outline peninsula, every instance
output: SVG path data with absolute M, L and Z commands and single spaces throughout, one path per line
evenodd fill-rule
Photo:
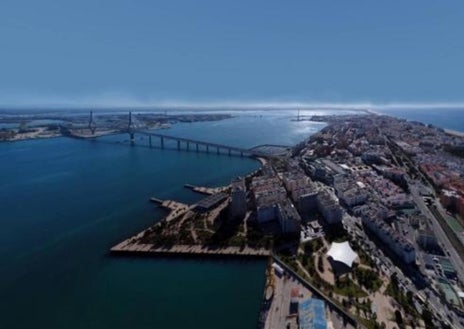
M 304 321 L 308 312 L 316 312 L 326 326 L 337 328 L 348 327 L 389 328 L 408 326 L 419 328 L 450 327 L 463 321 L 464 225 L 464 192 L 462 179 L 464 175 L 463 138 L 432 126 L 385 116 L 369 114 L 361 115 L 312 117 L 316 121 L 328 122 L 328 126 L 299 144 L 286 154 L 265 159 L 261 168 L 245 177 L 234 177 L 229 186 L 217 188 L 188 187 L 207 196 L 196 204 L 186 205 L 173 201 L 151 200 L 171 210 L 167 217 L 141 233 L 124 241 L 112 248 L 112 253 L 155 255 L 268 257 L 269 265 L 259 326 L 266 328 L 283 327 L 295 328 Z

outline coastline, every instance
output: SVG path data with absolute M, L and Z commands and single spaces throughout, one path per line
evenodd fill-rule
M 267 164 L 267 160 L 265 158 L 261 157 L 256 157 L 255 159 L 260 162 L 261 166 L 265 166 Z
M 248 256 L 242 257 L 239 255 L 237 256 L 233 255 L 229 256 L 210 254 L 212 255 L 202 254 L 198 254 L 186 255 L 170 253 L 164 253 L 160 250 L 156 257 L 169 258 L 185 258 L 194 257 L 199 258 L 198 262 L 201 262 L 201 259 L 206 259 L 210 257 L 214 259 L 220 259 L 224 258 L 228 259 L 237 257 L 238 259 L 251 257 L 250 262 L 254 261 L 252 256 Z M 149 253 L 136 253 L 130 252 L 130 255 L 123 252 L 116 252 L 114 257 L 119 257 L 119 255 L 122 257 L 130 257 L 131 254 L 136 258 L 141 257 L 145 258 L 146 257 L 154 257 Z M 251 158 L 262 163 L 266 159 Z M 191 179 L 182 179 L 181 185 L 185 182 L 189 182 Z M 177 195 L 173 194 L 169 194 L 170 197 L 177 197 Z M 105 247 L 105 252 L 107 252 L 109 248 Z M 148 173 L 148 175 L 154 175 L 149 173 Z M 195 180 L 191 180 L 193 181 L 199 183 Z M 202 182 L 201 178 L 199 182 Z M 122 238 L 126 238 L 123 235 Z M 114 259 L 117 261 L 117 258 Z
M 234 305 L 237 303 L 243 304 L 239 298 L 246 298 L 253 301 L 244 304 L 247 305 L 239 310 L 244 312 L 243 319 L 235 321 L 240 325 L 234 327 L 250 324 L 252 328 L 256 320 L 262 291 L 261 282 L 264 272 L 266 257 L 258 256 L 247 256 L 233 255 L 229 256 L 217 255 L 202 255 L 200 254 L 191 256 L 185 255 L 166 255 L 158 254 L 155 259 L 150 255 L 135 254 L 127 255 L 122 254 L 112 255 L 108 252 L 109 247 L 127 237 L 127 233 L 134 233 L 149 226 L 157 219 L 166 215 L 160 211 L 153 214 L 153 209 L 146 199 L 147 195 L 150 197 L 152 192 L 156 194 L 160 191 L 160 196 L 168 198 L 174 198 L 178 197 L 177 190 L 185 183 L 200 183 L 207 182 L 213 186 L 229 183 L 231 177 L 238 175 L 243 176 L 259 168 L 258 159 L 254 158 L 244 157 L 242 161 L 237 157 L 228 158 L 226 154 L 222 154 L 217 158 L 213 152 L 210 156 L 205 156 L 201 153 L 198 157 L 193 154 L 184 156 L 190 161 L 184 166 L 175 164 L 181 162 L 176 159 L 176 152 L 167 152 L 155 151 L 151 152 L 142 148 L 132 149 L 124 147 L 116 148 L 110 147 L 107 153 L 99 152 L 95 155 L 95 143 L 88 141 L 85 143 L 74 142 L 66 138 L 58 138 L 50 142 L 44 141 L 34 142 L 28 154 L 24 154 L 21 158 L 16 157 L 18 164 L 22 164 L 22 159 L 32 158 L 39 151 L 41 156 L 39 160 L 46 158 L 45 154 L 50 151 L 58 150 L 57 154 L 61 154 L 61 145 L 65 149 L 78 149 L 80 153 L 74 153 L 76 158 L 68 157 L 69 161 L 65 162 L 61 160 L 65 157 L 57 159 L 64 170 L 72 170 L 77 167 L 88 168 L 92 172 L 79 179 L 85 181 L 87 186 L 94 186 L 89 183 L 103 185 L 112 178 L 116 181 L 123 180 L 115 174 L 121 172 L 130 172 L 136 168 L 140 170 L 133 178 L 127 178 L 128 184 L 134 191 L 127 191 L 131 193 L 124 193 L 112 192 L 116 189 L 110 183 L 107 191 L 106 189 L 101 194 L 107 195 L 106 199 L 113 198 L 117 201 L 119 197 L 130 201 L 118 202 L 116 206 L 111 204 L 115 201 L 107 202 L 104 200 L 103 205 L 97 207 L 104 207 L 110 203 L 107 213 L 115 212 L 119 213 L 113 217 L 118 220 L 113 225 L 121 229 L 108 230 L 104 227 L 111 225 L 110 221 L 99 224 L 97 233 L 89 235 L 98 247 L 94 247 L 93 241 L 88 247 L 72 249 L 74 240 L 82 241 L 83 246 L 86 244 L 85 239 L 90 237 L 86 235 L 83 239 L 76 234 L 71 239 L 67 239 L 57 244 L 56 248 L 70 249 L 68 255 L 72 258 L 77 268 L 82 261 L 80 257 L 74 257 L 74 253 L 80 252 L 85 252 L 87 256 L 92 262 L 88 267 L 88 271 L 102 279 L 101 283 L 107 276 L 113 276 L 115 271 L 122 269 L 126 270 L 135 275 L 144 275 L 149 272 L 152 277 L 154 275 L 151 271 L 161 273 L 154 278 L 161 278 L 156 282 L 149 282 L 150 286 L 147 288 L 144 281 L 132 280 L 128 279 L 122 283 L 126 287 L 131 287 L 135 290 L 145 289 L 146 292 L 152 295 L 163 293 L 169 289 L 174 289 L 178 277 L 188 283 L 191 282 L 192 287 L 189 293 L 193 296 L 197 294 L 203 282 L 204 272 L 210 269 L 209 265 L 205 267 L 204 264 L 212 264 L 213 268 L 218 270 L 210 274 L 217 276 L 215 285 L 212 285 L 218 293 L 222 294 L 223 305 Z M 117 306 L 124 303 L 126 297 L 124 288 L 120 290 L 119 281 L 108 287 L 104 286 L 103 291 L 108 294 L 114 294 Z M 137 153 L 143 161 L 134 161 L 133 157 L 128 156 L 124 156 L 121 163 L 114 162 L 108 167 L 106 154 L 117 154 L 118 156 Z M 232 293 L 229 284 L 237 284 L 237 289 L 234 285 L 233 291 L 237 291 L 255 281 L 259 281 L 259 285 L 253 284 L 253 289 L 245 291 L 238 298 L 236 293 Z M 158 303 L 164 302 L 157 297 L 156 298 L 153 305 L 136 306 L 142 312 L 152 312 L 153 307 L 159 307 Z M 165 317 L 157 316 L 152 319 L 149 316 L 149 322 L 155 324 L 154 327 L 166 327 L 158 324 L 167 322 Z M 73 296 L 64 296 L 58 301 L 62 304 L 66 304 L 72 307 L 80 301 L 74 302 Z M 211 302 L 205 297 L 205 303 L 208 303 L 209 312 L 218 312 L 222 304 Z M 98 287 L 91 287 L 87 293 L 92 299 L 94 295 L 101 293 Z M 197 199 L 186 195 L 191 194 L 188 190 L 183 196 L 181 200 L 189 203 L 193 202 Z M 180 172 L 175 174 L 174 168 L 189 168 L 193 174 Z M 11 144 L 9 148 L 6 142 L 4 146 L 10 149 L 22 149 L 21 143 L 15 144 Z M 20 171 L 11 171 L 18 176 L 26 176 L 29 172 L 23 169 Z M 134 204 L 143 211 L 142 216 L 130 209 Z M 58 183 L 69 181 L 68 177 L 62 175 L 55 181 Z M 170 177 L 172 172 L 174 175 L 181 178 L 175 179 L 176 188 L 171 189 L 173 181 Z M 175 304 L 171 305 L 168 300 L 162 311 L 175 308 Z M 110 172 L 108 176 L 99 174 L 107 165 Z M 70 273 L 65 272 L 66 277 L 72 278 L 66 281 L 70 281 L 79 274 Z M 40 298 L 35 293 L 34 289 L 28 289 L 30 295 L 34 298 Z M 98 161 L 91 160 L 87 161 L 85 154 L 94 156 Z M 163 173 L 158 177 L 158 172 L 152 170 L 159 167 L 163 168 Z M 87 187 L 80 195 L 86 195 L 91 196 L 90 192 Z M 196 271 L 193 278 L 189 278 L 190 272 L 185 271 L 193 269 Z M 94 220 L 100 213 L 96 215 L 91 214 L 80 217 L 88 217 Z M 104 310 L 101 313 L 101 317 L 110 317 L 109 313 Z M 15 315 L 16 308 L 8 309 L 9 313 Z M 93 180 L 93 175 L 99 176 L 95 182 L 89 180 L 91 176 Z M 49 321 L 45 317 L 43 321 L 39 321 L 40 326 Z M 167 278 L 173 278 L 173 282 L 162 282 Z M 102 259 L 103 255 L 105 259 L 105 264 L 100 264 L 99 260 Z M 16 295 L 22 298 L 21 292 L 13 291 Z M 247 266 L 252 266 L 254 272 L 250 273 Z M 194 298 L 188 296 L 185 300 L 191 302 Z M 114 171 L 114 176 L 112 169 L 117 166 L 122 168 Z M 106 263 L 111 257 L 110 265 L 107 269 Z M 157 182 L 162 180 L 170 182 L 166 184 Z M 94 170 L 89 165 L 94 165 L 99 170 Z M 77 321 L 72 327 L 80 325 L 80 321 Z M 77 219 L 73 222 L 80 223 L 83 219 Z M 30 285 L 39 286 L 33 280 Z M 190 124 L 184 124 L 182 125 L 190 129 Z M 147 263 L 156 264 L 156 266 L 144 265 Z M 227 263 L 223 270 L 221 263 Z M 166 165 L 161 165 L 156 161 L 166 163 Z M 45 188 L 49 188 L 50 184 L 44 184 Z M 26 207 L 34 210 L 34 205 Z M 74 210 L 72 216 L 80 212 Z M 47 170 L 45 174 L 49 175 L 51 170 Z M 209 174 L 213 171 L 219 172 L 217 174 Z M 178 269 L 182 269 L 177 273 L 172 272 Z M 173 160 L 174 164 L 169 164 L 169 160 Z M 144 185 L 148 185 L 148 188 L 140 188 Z M 174 261 L 165 262 L 168 258 Z M 248 139 L 253 142 L 252 135 Z M 247 284 L 239 282 L 247 280 Z M 76 161 L 77 165 L 69 164 Z M 111 241 L 111 245 L 104 241 Z M 122 183 L 115 186 L 124 186 Z M 75 202 L 73 202 L 70 209 L 74 206 Z M 52 281 L 49 286 L 53 288 Z M 204 124 L 209 127 L 209 122 Z M 105 145 L 99 145 L 103 149 Z M 205 167 L 209 168 L 205 170 L 201 169 Z M 128 261 L 130 257 L 134 261 Z M 223 275 L 223 271 L 229 272 Z M 48 305 L 46 300 L 43 304 Z M 62 270 L 59 263 L 58 268 Z M 232 124 L 227 124 L 227 126 L 232 126 Z M 55 166 L 52 171 L 56 171 Z M 243 264 L 247 264 L 244 269 Z M 218 167 L 215 166 L 216 160 Z M 137 303 L 138 298 L 134 299 Z M 36 145 L 44 147 L 35 147 Z M 77 249 L 86 249 L 83 251 Z M 11 167 L 15 165 L 11 163 Z M 244 170 L 241 168 L 249 168 Z M 102 175 L 103 179 L 99 179 Z M 137 195 L 136 199 L 133 195 Z M 149 210 L 150 214 L 146 214 Z M 87 262 L 87 258 L 83 259 Z M 56 261 L 60 263 L 58 258 Z M 229 274 L 233 271 L 233 275 Z M 242 166 L 242 163 L 247 164 Z M 135 181 L 138 183 L 131 183 Z M 8 265 L 17 270 L 9 264 Z
M 63 137 L 63 133 L 54 131 L 49 131 L 48 132 L 47 127 L 38 127 L 36 131 L 23 133 L 20 134 L 16 133 L 17 134 L 10 138 L 2 138 L 1 137 L 0 142 L 11 142 L 11 143 L 15 142 L 31 140 L 47 139 Z
M 464 137 L 464 132 L 462 132 L 450 129 L 444 129 L 445 133 L 446 133 L 453 136 L 460 137 Z
M 176 209 L 172 209 L 173 221 L 177 222 L 173 225 L 157 225 L 168 220 L 164 219 L 135 236 L 125 240 L 111 249 L 112 254 L 155 256 L 159 255 L 165 257 L 176 256 L 187 257 L 205 256 L 224 257 L 228 256 L 253 257 L 268 257 L 273 255 L 273 243 L 270 247 L 262 248 L 251 247 L 247 239 L 240 239 L 238 244 L 230 239 L 211 240 L 210 238 L 204 239 L 197 239 L 198 233 L 194 227 L 199 226 L 200 232 L 209 231 L 216 235 L 218 228 L 214 224 L 223 218 L 218 214 L 228 206 L 230 196 L 223 194 L 221 201 L 221 209 L 217 211 L 217 203 L 210 207 L 202 206 L 202 210 L 198 211 L 197 204 L 182 207 L 185 211 L 179 214 Z M 363 318 L 357 319 L 347 311 L 333 297 L 325 294 L 297 275 L 294 268 L 291 272 L 312 290 L 312 294 L 328 303 L 330 308 L 334 309 L 352 322 L 353 327 L 358 327 L 359 323 Z M 389 116 L 379 117 L 373 114 L 365 118 L 368 124 L 372 124 L 372 120 L 377 119 L 386 124 L 394 120 L 399 127 L 400 122 L 406 127 L 408 123 Z M 444 133 L 464 137 L 463 133 L 426 126 L 416 123 L 417 129 L 434 129 L 436 133 L 444 135 Z M 330 123 L 327 127 L 329 132 L 338 126 L 345 123 L 339 119 L 333 119 L 333 127 Z M 255 157 L 264 167 L 270 159 L 262 157 Z M 199 213 L 203 212 L 208 214 L 204 220 L 201 216 L 187 214 L 192 213 L 195 209 Z M 291 267 L 277 259 L 273 258 L 288 271 Z M 244 223 L 248 225 L 247 216 L 244 216 Z M 188 184 L 188 187 L 195 191 L 195 187 Z M 183 231 L 182 226 L 191 228 Z M 162 204 L 161 200 L 156 199 L 155 201 Z M 211 229 L 206 225 L 211 223 Z M 210 211 L 216 214 L 210 215 Z M 265 288 L 264 294 L 268 293 Z M 239 232 L 238 237 L 243 233 Z M 188 239 L 184 238 L 188 234 Z M 221 242 L 216 244 L 217 240 Z M 336 131 L 344 131 L 340 129 Z
M 250 248 L 243 248 L 231 246 L 227 247 L 210 247 L 198 245 L 175 245 L 172 247 L 161 247 L 155 248 L 150 244 L 124 244 L 128 241 L 126 240 L 110 249 L 111 254 L 139 255 L 144 256 L 167 256 L 190 257 L 200 256 L 211 257 L 241 257 L 246 258 L 250 257 L 255 258 L 267 258 L 272 254 L 269 250 L 262 248 L 258 249 Z
M 67 121 L 62 117 L 55 117 L 51 118 L 37 114 L 38 117 L 33 116 L 26 119 L 20 115 L 18 115 L 15 122 L 20 126 L 24 124 L 24 128 L 0 128 L 0 142 L 12 142 L 35 139 L 65 137 L 71 137 L 85 139 L 91 139 L 104 136 L 128 132 L 128 117 L 117 113 L 102 115 L 95 119 L 91 110 L 89 118 L 85 117 L 79 116 L 76 121 Z M 131 126 L 130 130 L 156 130 L 169 129 L 173 125 L 180 123 L 189 123 L 219 121 L 232 118 L 234 117 L 228 114 L 178 114 L 161 116 L 156 113 L 141 113 L 134 115 L 135 119 L 134 127 Z M 61 120 L 67 124 L 48 124 L 27 128 L 26 123 L 30 121 L 39 120 Z M 99 120 L 96 124 L 94 120 Z

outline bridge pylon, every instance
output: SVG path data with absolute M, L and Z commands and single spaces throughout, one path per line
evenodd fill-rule
M 93 118 L 93 111 L 90 111 L 90 113 L 88 127 L 91 132 L 92 136 L 93 135 L 95 134 L 96 126 L 96 125 Z
M 135 138 L 134 133 L 135 135 L 135 129 L 134 124 L 132 120 L 132 113 L 130 110 L 129 115 L 128 132 L 130 136 L 130 143 L 132 146 L 135 142 Z

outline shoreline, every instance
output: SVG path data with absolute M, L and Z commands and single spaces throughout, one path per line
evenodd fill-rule
M 464 137 L 464 132 L 462 132 L 450 129 L 444 129 L 445 133 L 453 136 L 460 137 Z
M 239 247 L 231 247 L 219 248 L 197 245 L 175 245 L 171 248 L 163 247 L 155 248 L 151 245 L 133 245 L 129 246 L 121 247 L 116 246 L 110 249 L 110 253 L 116 255 L 124 255 L 131 256 L 129 255 L 148 257 L 157 257 L 161 256 L 170 258 L 171 257 L 189 258 L 191 257 L 196 258 L 200 257 L 207 258 L 237 258 L 251 259 L 249 258 L 265 259 L 271 256 L 271 251 L 266 249 L 256 249 L 246 248 L 243 250 Z
M 180 219 L 186 221 L 191 220 L 190 214 L 198 204 L 189 205 L 170 200 L 162 200 L 152 197 L 149 201 L 157 204 L 161 207 L 170 210 L 169 214 L 158 221 L 154 224 L 136 234 L 127 238 L 110 248 L 110 253 L 115 254 L 129 254 L 149 256 L 193 256 L 244 257 L 268 257 L 272 255 L 272 251 L 268 248 L 258 247 L 252 247 L 246 244 L 241 246 L 204 243 L 202 244 L 192 244 L 178 243 L 159 245 L 155 242 L 147 243 L 142 240 L 149 235 L 160 225 Z M 213 213 L 222 210 L 227 204 L 227 200 L 217 205 L 212 211 Z M 199 192 L 192 189 L 193 192 L 202 193 L 203 191 Z M 211 216 L 216 217 L 218 213 Z M 224 192 L 218 192 L 219 194 Z
M 219 240 L 197 239 L 197 232 L 194 227 L 198 222 L 189 222 L 190 218 L 182 217 L 187 211 L 179 213 L 174 208 L 168 217 L 174 215 L 174 219 L 179 222 L 170 227 L 165 225 L 157 226 L 160 222 L 166 221 L 166 218 L 136 235 L 121 242 L 109 250 L 113 254 L 132 255 L 149 257 L 153 256 L 191 258 L 226 258 L 230 257 L 251 258 L 264 258 L 269 257 L 289 271 L 303 283 L 307 288 L 309 287 L 313 295 L 325 301 L 331 310 L 336 310 L 338 314 L 342 314 L 344 321 L 348 320 L 353 327 L 358 327 L 361 320 L 370 320 L 366 317 L 356 318 L 349 310 L 345 310 L 345 302 L 341 307 L 340 299 L 334 298 L 326 292 L 332 293 L 331 288 L 324 287 L 320 290 L 300 276 L 297 272 L 273 254 L 273 246 L 265 248 L 250 248 L 246 240 L 240 240 L 240 244 L 230 246 L 232 240 Z M 336 128 L 345 122 L 339 119 L 334 119 L 328 123 L 327 139 L 336 132 L 340 132 Z M 441 129 L 433 128 L 437 134 L 453 134 L 460 137 L 464 137 L 464 133 Z M 214 223 L 218 217 L 217 213 L 210 222 L 208 218 L 200 222 L 200 234 L 207 229 L 207 222 Z M 202 194 L 210 194 L 205 190 L 188 184 L 184 186 Z M 378 118 L 383 123 L 388 124 L 395 119 L 397 125 L 400 119 L 393 117 Z M 191 227 L 189 233 L 190 240 L 183 237 L 185 233 L 181 225 L 186 223 L 185 227 Z M 269 160 L 263 157 L 254 157 L 261 165 L 265 166 Z M 182 209 L 188 208 L 189 212 L 198 206 L 194 204 L 190 206 L 186 205 Z M 374 120 L 375 115 L 365 118 L 367 124 L 372 124 L 370 120 Z M 229 200 L 226 201 L 220 211 L 227 207 Z M 417 124 L 420 129 L 432 129 L 432 127 L 423 127 Z M 266 297 L 267 291 L 267 285 L 263 293 Z M 312 276 L 308 275 L 308 280 L 312 281 Z M 164 204 L 161 200 L 154 200 L 159 203 Z M 216 230 L 209 229 L 214 235 Z M 263 305 L 267 304 L 265 296 Z M 267 313 L 264 313 L 264 318 L 267 319 Z M 261 321 L 262 312 L 258 317 Z M 169 233 L 164 236 L 164 232 Z

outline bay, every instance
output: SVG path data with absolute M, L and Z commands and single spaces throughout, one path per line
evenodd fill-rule
M 0 144 L 0 224 L 0 328 L 201 328 L 255 328 L 264 285 L 265 261 L 158 259 L 113 257 L 107 253 L 111 246 L 154 223 L 166 213 L 148 202 L 150 196 L 193 203 L 202 197 L 183 188 L 184 183 L 214 186 L 228 183 L 234 176 L 246 174 L 260 166 L 255 160 L 233 156 L 147 148 L 146 140 L 137 139 L 135 147 L 128 146 L 126 134 L 101 138 L 95 142 L 62 138 Z M 288 113 L 241 114 L 224 121 L 177 124 L 163 133 L 238 146 L 249 147 L 265 143 L 292 145 L 325 126 L 321 123 L 292 122 Z
M 113 257 L 107 253 L 111 246 L 156 222 L 167 213 L 147 202 L 150 196 L 193 203 L 202 197 L 183 188 L 184 183 L 213 186 L 228 183 L 232 177 L 245 174 L 257 168 L 259 163 L 251 159 L 233 156 L 177 151 L 174 144 L 166 146 L 171 149 L 148 148 L 146 139 L 137 138 L 135 148 L 127 145 L 128 135 L 102 137 L 95 142 L 63 138 L 0 143 L 0 328 L 185 328 L 255 328 L 263 289 L 266 263 L 262 261 L 228 260 L 201 260 Z M 247 111 L 232 113 L 235 118 L 219 121 L 176 124 L 161 133 L 235 146 L 250 147 L 262 144 L 294 145 L 321 129 L 325 124 L 306 121 L 292 121 L 297 114 L 289 111 Z M 464 114 L 460 110 L 440 115 L 416 110 L 386 113 L 462 131 Z M 302 115 L 351 113 L 344 111 L 303 111 Z

